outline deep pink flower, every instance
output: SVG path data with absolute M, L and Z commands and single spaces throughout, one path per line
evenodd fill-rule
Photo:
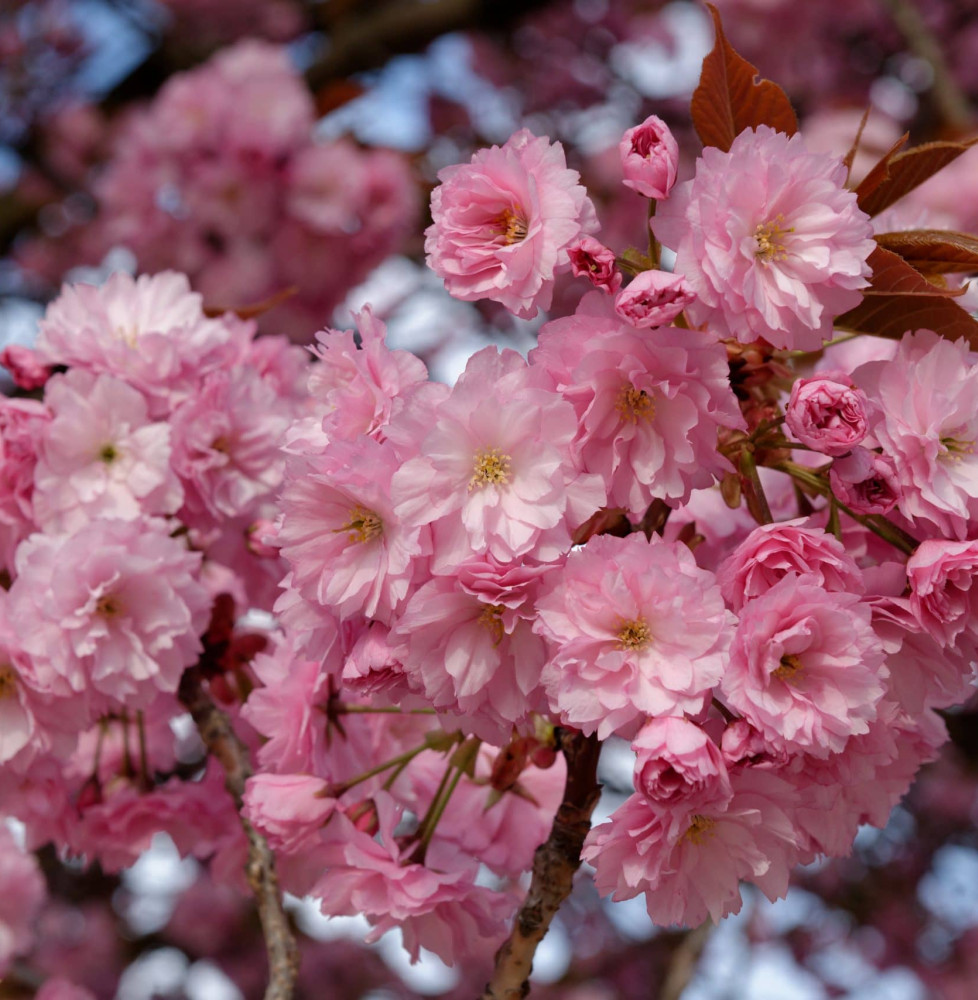
M 923 627 L 939 642 L 954 645 L 962 636 L 974 643 L 978 642 L 978 586 L 975 581 L 978 570 L 978 541 L 970 540 L 959 542 L 940 540 L 924 540 L 910 557 L 907 564 L 907 574 L 911 588 L 910 599 L 912 609 Z
M 800 135 L 789 137 L 766 126 L 741 131 L 727 152 L 708 146 L 698 162 L 694 179 L 677 187 L 661 205 L 652 225 L 658 240 L 677 252 L 676 271 L 686 276 L 698 298 L 687 308 L 692 321 L 747 343 L 762 337 L 776 347 L 816 351 L 831 332 L 834 318 L 858 304 L 871 272 L 866 259 L 874 247 L 870 219 L 857 207 L 855 194 L 845 187 L 846 169 L 840 158 L 808 152 Z
M 570 552 L 565 565 L 537 600 L 538 619 L 534 627 L 548 642 L 552 655 L 542 675 L 552 709 L 565 722 L 603 739 L 643 717 L 699 712 L 724 670 L 732 616 L 726 611 L 713 574 L 698 568 L 687 546 L 634 534 L 622 539 L 607 535 L 593 537 L 585 547 Z
M 502 145 L 476 151 L 470 164 L 447 167 L 438 174 L 441 183 L 431 194 L 432 225 L 427 229 L 425 246 L 429 266 L 443 279 L 450 294 L 467 302 L 490 297 L 517 315 L 528 319 L 551 304 L 555 270 L 567 266 L 569 246 L 597 228 L 593 206 L 579 180 L 579 173 L 567 168 L 562 146 L 523 129 Z
M 731 466 L 717 451 L 717 432 L 722 428 L 743 428 L 743 418 L 730 385 L 726 350 L 708 333 L 666 327 L 640 332 L 616 316 L 607 297 L 593 292 L 583 299 L 575 315 L 551 321 L 540 331 L 539 346 L 530 353 L 531 367 L 543 369 L 556 387 L 575 408 L 579 425 L 577 445 L 586 471 L 599 474 L 608 488 L 608 504 L 626 508 L 640 518 L 654 496 L 675 505 L 688 499 L 692 489 L 709 486 Z
M 10 344 L 0 352 L 0 365 L 8 369 L 15 383 L 19 388 L 29 391 L 42 388 L 50 377 L 53 370 L 51 366 L 44 363 L 35 351 L 27 347 L 16 344 Z
M 789 521 L 756 526 L 718 568 L 717 575 L 723 595 L 732 609 L 739 612 L 746 602 L 763 594 L 789 573 L 804 576 L 828 590 L 862 593 L 865 588 L 859 569 L 840 541 L 820 528 L 807 524 L 803 518 Z
M 622 275 L 616 268 L 616 254 L 593 237 L 584 237 L 569 248 L 568 252 L 571 269 L 575 277 L 585 277 L 597 288 L 609 293 L 614 294 L 621 287 Z
M 745 603 L 720 687 L 727 704 L 763 733 L 772 744 L 822 757 L 841 751 L 850 737 L 867 732 L 884 692 L 883 648 L 871 625 L 871 609 L 855 594 L 825 590 L 809 578 L 790 573 L 759 597 Z
M 941 533 L 963 539 L 970 533 L 969 522 L 978 519 L 978 408 L 974 405 L 978 390 L 978 366 L 964 338 L 953 343 L 926 329 L 905 334 L 893 360 L 866 363 L 853 373 L 853 381 L 864 390 L 875 406 L 876 416 L 865 445 L 882 447 L 883 455 L 893 461 L 893 470 L 900 494 L 899 511 L 906 516 L 933 524 Z
M 660 926 L 683 924 L 694 928 L 708 917 L 715 921 L 741 909 L 740 880 L 752 881 L 771 901 L 786 894 L 790 870 L 797 861 L 805 839 L 792 822 L 796 798 L 792 784 L 770 773 L 749 767 L 732 775 L 733 797 L 691 815 L 658 805 L 640 794 L 632 795 L 607 821 L 591 830 L 581 854 L 596 868 L 595 883 L 601 894 L 613 893 L 613 900 L 625 900 L 645 891 L 648 914 Z
M 640 273 L 615 297 L 615 310 L 621 318 L 635 327 L 642 328 L 662 326 L 671 323 L 693 300 L 695 296 L 684 276 L 657 270 L 648 270 Z
M 17 552 L 18 576 L 10 591 L 10 615 L 23 627 L 23 649 L 35 659 L 38 676 L 43 683 L 42 667 L 67 681 L 81 696 L 98 695 L 139 707 L 148 704 L 159 691 L 175 691 L 184 668 L 194 663 L 201 649 L 200 636 L 206 626 L 210 599 L 197 577 L 201 556 L 188 550 L 183 540 L 170 537 L 167 523 L 143 518 L 132 520 L 95 520 L 70 535 L 32 535 Z
M 817 452 L 832 456 L 841 456 L 850 451 L 865 438 L 869 427 L 867 412 L 868 402 L 864 393 L 855 387 L 843 376 L 820 375 L 810 378 L 799 379 L 794 384 L 785 410 L 786 424 L 796 440 Z
M 894 460 L 885 454 L 879 454 L 866 448 L 857 447 L 849 454 L 835 461 L 829 471 L 829 478 L 832 491 L 839 501 L 857 513 L 865 515 L 872 514 L 885 515 L 899 503 L 902 491 Z
M 663 199 L 668 196 L 676 179 L 679 159 L 678 144 L 666 123 L 653 114 L 639 125 L 626 131 L 619 145 L 624 183 L 627 187 L 648 198 Z

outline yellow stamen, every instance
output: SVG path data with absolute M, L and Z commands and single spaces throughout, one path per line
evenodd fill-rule
M 528 223 L 526 219 L 508 208 L 502 212 L 496 220 L 495 227 L 502 237 L 505 244 L 510 245 L 523 241 L 526 237 L 528 232 Z
M 509 482 L 511 457 L 503 453 L 498 449 L 492 448 L 476 452 L 473 473 L 468 485 L 469 490 L 489 484 L 498 485 L 504 485 Z
M 619 649 L 642 649 L 650 643 L 652 636 L 647 623 L 642 619 L 623 621 L 617 634 Z
M 628 382 L 620 390 L 616 399 L 615 407 L 625 422 L 636 423 L 642 420 L 652 420 L 655 415 L 655 403 L 653 397 L 643 390 L 636 389 L 632 383 Z
M 799 657 L 794 654 L 786 654 L 780 658 L 780 666 L 773 671 L 773 676 L 777 679 L 787 683 L 793 682 L 803 670 L 803 665 Z
M 784 245 L 783 238 L 788 234 L 794 232 L 794 227 L 783 227 L 784 217 L 781 212 L 774 219 L 764 224 L 760 224 L 755 228 L 754 237 L 757 247 L 754 255 L 765 263 L 774 260 L 783 260 L 788 256 L 788 252 Z
M 114 594 L 105 594 L 98 599 L 96 603 L 96 613 L 104 617 L 113 617 L 119 614 L 122 609 L 122 604 Z
M 691 819 L 690 825 L 682 837 L 689 840 L 694 844 L 698 846 L 712 835 L 713 828 L 717 825 L 715 819 L 701 815 L 694 815 Z
M 505 609 L 503 605 L 488 605 L 483 610 L 478 619 L 478 623 L 487 629 L 490 633 L 493 639 L 493 645 L 498 646 L 502 640 L 504 635 L 504 626 L 501 620 L 501 614 Z
M 381 518 L 374 512 L 357 505 L 351 509 L 348 522 L 338 529 L 333 529 L 333 533 L 348 532 L 351 542 L 364 543 L 381 534 L 383 530 L 383 524 Z
M 940 444 L 944 450 L 942 456 L 952 462 L 961 462 L 964 456 L 974 455 L 975 451 L 975 441 L 961 440 L 952 436 L 940 437 Z
M 7 664 L 0 664 L 0 701 L 16 697 L 17 689 L 18 675 L 11 665 Z
M 99 451 L 99 459 L 106 464 L 111 464 L 118 456 L 118 451 L 114 445 L 110 443 L 106 443 Z

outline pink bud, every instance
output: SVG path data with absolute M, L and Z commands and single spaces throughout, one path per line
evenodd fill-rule
M 674 319 L 696 298 L 683 276 L 657 270 L 650 270 L 638 274 L 627 287 L 618 293 L 615 300 L 615 309 L 618 315 L 632 325 L 639 328 L 648 328 L 666 325 Z
M 43 387 L 53 373 L 53 369 L 41 362 L 38 355 L 31 349 L 20 345 L 12 344 L 3 349 L 0 353 L 0 364 L 9 370 L 15 383 L 19 388 L 29 391 Z
M 822 454 L 840 456 L 849 452 L 864 439 L 868 431 L 867 400 L 862 391 L 852 386 L 845 376 L 835 377 L 823 375 L 796 381 L 793 386 L 786 410 L 786 425 L 800 443 Z
M 655 115 L 649 117 L 640 125 L 625 132 L 619 146 L 625 185 L 646 197 L 658 199 L 666 198 L 676 180 L 679 155 L 678 145 L 667 125 Z
M 622 281 L 622 274 L 615 269 L 615 254 L 593 237 L 585 237 L 569 249 L 569 259 L 574 277 L 587 277 L 594 286 L 607 292 L 613 294 L 620 288 Z
M 835 461 L 829 473 L 830 484 L 833 492 L 840 502 L 860 514 L 886 514 L 898 503 L 901 493 L 898 479 L 893 461 L 887 456 L 876 453 L 864 448 L 856 448 L 851 454 Z

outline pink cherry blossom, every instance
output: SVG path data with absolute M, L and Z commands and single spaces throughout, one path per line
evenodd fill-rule
M 978 569 L 978 541 L 970 540 L 960 542 L 940 540 L 924 540 L 910 557 L 907 564 L 907 574 L 911 589 L 910 602 L 915 615 L 925 629 L 941 644 L 954 644 L 965 638 L 972 647 L 978 642 L 978 587 L 974 584 Z
M 133 519 L 142 515 L 173 515 L 183 502 L 183 490 L 170 465 L 170 426 L 163 422 L 150 422 L 145 398 L 123 380 L 78 369 L 50 380 L 45 396 L 54 417 L 43 440 L 35 476 L 34 509 L 38 525 L 48 532 L 73 531 L 95 517 Z
M 739 612 L 748 601 L 765 593 L 786 575 L 798 574 L 829 590 L 861 594 L 865 588 L 859 569 L 840 541 L 825 531 L 801 519 L 756 526 L 719 567 L 717 574 L 723 595 L 732 609 Z
M 39 448 L 52 416 L 46 405 L 35 400 L 0 397 L 0 564 L 9 571 L 13 569 L 15 551 L 18 544 L 35 529 L 33 506 L 34 480 Z
M 571 270 L 575 277 L 585 277 L 597 288 L 612 294 L 618 291 L 622 282 L 622 273 L 616 269 L 616 260 L 614 252 L 592 237 L 584 237 L 569 248 L 568 253 Z
M 243 799 L 242 815 L 255 825 L 268 839 L 273 850 L 291 853 L 300 850 L 310 842 L 316 831 L 328 821 L 336 806 L 336 800 L 327 794 L 327 781 L 310 775 L 296 774 L 258 774 L 248 778 Z
M 443 279 L 450 294 L 467 302 L 490 297 L 517 315 L 528 319 L 551 304 L 555 271 L 568 265 L 568 250 L 579 238 L 597 228 L 593 206 L 579 180 L 579 173 L 567 168 L 562 145 L 522 129 L 502 145 L 476 151 L 470 164 L 447 167 L 438 173 L 441 184 L 433 190 L 431 206 L 433 223 L 426 231 L 425 247 L 429 266 Z
M 864 393 L 850 384 L 845 377 L 819 376 L 801 379 L 794 382 L 785 412 L 787 426 L 796 440 L 819 453 L 834 456 L 845 455 L 864 439 L 869 428 L 867 412 L 868 403 Z
M 619 145 L 624 185 L 648 198 L 663 199 L 668 196 L 676 179 L 679 159 L 678 144 L 666 123 L 652 114 L 641 124 L 626 131 Z
M 865 515 L 873 514 L 886 515 L 900 502 L 902 491 L 894 460 L 885 454 L 879 454 L 866 448 L 857 447 L 849 454 L 835 461 L 829 471 L 829 478 L 832 491 L 839 501 L 857 513 Z
M 674 504 L 686 501 L 692 489 L 709 486 L 731 466 L 717 451 L 717 432 L 722 428 L 743 428 L 743 419 L 730 385 L 726 352 L 709 334 L 669 327 L 639 332 L 614 314 L 606 297 L 593 292 L 582 301 L 575 315 L 551 321 L 540 331 L 539 346 L 530 354 L 531 366 L 544 370 L 575 410 L 579 424 L 577 445 L 586 471 L 599 474 L 609 489 L 608 504 L 623 507 L 640 519 L 654 497 Z
M 846 169 L 841 159 L 808 151 L 800 135 L 788 136 L 763 125 L 740 133 L 726 152 L 707 146 L 697 164 L 694 179 L 678 186 L 661 206 L 652 224 L 658 240 L 677 252 L 676 272 L 685 275 L 698 298 L 687 308 L 692 321 L 747 343 L 761 337 L 780 348 L 818 350 L 831 332 L 834 318 L 858 304 L 871 272 L 866 261 L 874 246 L 870 220 L 856 205 L 856 195 L 845 187 Z
M 25 953 L 30 949 L 34 936 L 32 925 L 46 896 L 45 881 L 36 859 L 20 847 L 5 824 L 0 821 L 0 976 L 5 976 L 15 956 Z
M 563 569 L 537 601 L 538 619 L 534 627 L 548 642 L 552 654 L 542 676 L 552 708 L 563 722 L 603 738 L 628 727 L 643 715 L 676 715 L 699 712 L 707 700 L 709 690 L 720 680 L 731 635 L 731 616 L 725 609 L 713 574 L 697 567 L 689 550 L 682 544 L 646 539 L 640 534 L 621 539 L 606 535 L 593 537 L 583 548 L 571 552 Z
M 866 733 L 883 695 L 886 673 L 880 641 L 872 628 L 870 607 L 855 594 L 825 590 L 811 579 L 791 573 L 764 593 L 744 605 L 721 686 L 726 704 L 742 715 L 774 744 L 822 757 L 842 750 L 850 736 Z
M 171 538 L 166 523 L 141 518 L 128 521 L 97 519 L 72 534 L 50 535 L 35 534 L 22 544 L 17 554 L 18 576 L 10 592 L 10 614 L 24 629 L 22 642 L 25 652 L 36 658 L 38 677 L 47 670 L 67 681 L 76 693 L 100 695 L 138 706 L 147 704 L 159 691 L 175 691 L 182 671 L 196 660 L 209 608 L 208 594 L 196 578 L 201 555 L 188 551 L 183 540 Z
M 635 327 L 642 328 L 662 326 L 670 323 L 696 298 L 684 275 L 655 270 L 640 272 L 615 298 L 615 310 L 621 318 Z

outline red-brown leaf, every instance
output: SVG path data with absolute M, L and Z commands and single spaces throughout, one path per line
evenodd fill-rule
M 978 274 L 978 236 L 953 231 L 925 229 L 885 233 L 876 236 L 877 243 L 885 249 L 897 254 L 918 271 L 926 275 L 949 273 Z
M 978 140 L 972 139 L 960 142 L 940 141 L 923 144 L 902 152 L 896 152 L 896 147 L 886 154 L 861 183 L 856 188 L 858 206 L 871 217 L 884 210 L 953 161 Z
M 693 95 L 691 109 L 694 126 L 704 146 L 712 146 L 728 151 L 736 136 L 745 129 L 766 125 L 791 135 L 798 130 L 796 115 L 785 92 L 777 84 L 765 79 L 758 80 L 758 70 L 734 50 L 725 37 L 717 7 L 707 3 L 714 22 L 716 37 L 714 49 L 704 59 L 700 81 Z
M 865 290 L 863 303 L 836 319 L 835 327 L 893 338 L 900 338 L 908 331 L 924 328 L 933 330 L 952 341 L 964 336 L 972 349 L 978 349 L 978 322 L 952 299 L 961 292 L 942 289 L 928 282 L 926 278 L 898 255 L 878 246 L 868 258 L 873 270 L 871 286 Z

